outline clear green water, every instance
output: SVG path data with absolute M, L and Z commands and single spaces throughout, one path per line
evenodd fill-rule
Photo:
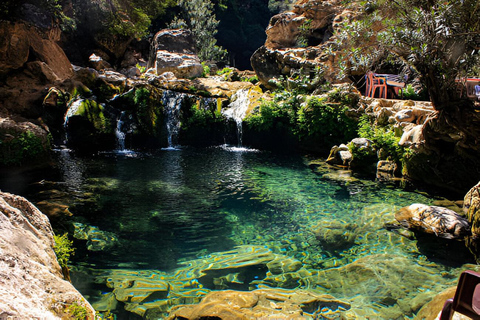
M 290 289 L 302 288 L 330 294 L 351 304 L 351 311 L 360 318 L 381 319 L 401 319 L 414 316 L 421 306 L 437 293 L 454 284 L 461 270 L 475 267 L 463 264 L 470 262 L 470 257 L 461 244 L 428 238 L 410 239 L 385 228 L 384 223 L 394 222 L 394 211 L 416 202 L 431 204 L 435 199 L 426 195 L 371 180 L 363 180 L 332 169 L 323 164 L 309 165 L 309 159 L 295 155 L 282 155 L 217 147 L 205 149 L 164 150 L 153 155 L 137 154 L 103 154 L 89 158 L 81 158 L 67 152 L 58 152 L 58 172 L 44 181 L 20 190 L 33 200 L 67 204 L 72 216 L 55 216 L 52 221 L 57 230 L 68 229 L 71 235 L 75 234 L 76 253 L 72 262 L 72 277 L 77 288 L 101 311 L 110 309 L 120 319 L 135 319 L 135 313 L 127 312 L 123 303 L 111 303 L 113 287 L 130 279 L 163 279 L 155 286 L 160 287 L 167 281 L 175 294 L 145 294 L 149 298 L 131 307 L 148 309 L 147 305 L 170 299 L 170 304 L 192 302 L 212 290 L 228 288 L 242 290 L 279 286 Z M 293 272 L 272 276 L 267 271 L 261 254 L 277 254 L 286 266 L 291 261 L 301 261 Z M 216 276 L 204 277 L 206 265 L 216 264 Z M 135 298 L 143 293 L 138 290 L 130 294 Z M 178 300 L 179 294 L 189 298 Z M 143 317 L 155 318 L 146 312 Z M 241 263 L 235 255 L 242 256 Z M 241 275 L 242 279 L 230 280 Z

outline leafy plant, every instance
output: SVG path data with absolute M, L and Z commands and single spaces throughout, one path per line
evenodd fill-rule
M 203 71 L 201 77 L 207 77 L 210 73 L 210 67 L 204 62 L 202 62 Z
M 226 67 L 221 70 L 217 71 L 217 75 L 219 75 L 230 74 L 233 70 L 232 68 Z
M 308 45 L 308 38 L 310 34 L 311 30 L 311 26 L 312 20 L 310 19 L 305 19 L 305 20 L 299 28 L 300 32 L 296 42 L 297 42 L 297 46 L 302 47 L 307 47 Z
M 62 235 L 54 235 L 55 244 L 54 249 L 55 253 L 57 257 L 57 260 L 62 268 L 67 267 L 70 257 L 70 256 L 74 254 L 73 241 L 68 240 L 68 235 L 69 234 L 65 233 Z
M 342 141 L 349 140 L 356 136 L 357 126 L 356 121 L 346 116 L 346 112 L 349 107 L 343 104 L 333 103 L 324 98 L 312 97 L 307 103 L 302 106 L 298 113 L 298 134 L 301 139 L 312 139 L 325 145 L 330 145 L 338 143 Z
M 68 313 L 76 320 L 84 320 L 88 318 L 88 311 L 85 306 L 77 304 L 78 303 L 74 302 L 66 308 L 67 313 Z
M 41 138 L 36 136 L 33 132 L 27 131 L 20 134 L 12 133 L 14 134 L 9 135 L 14 137 L 10 139 L 0 139 L 0 164 L 9 165 L 19 165 L 39 158 L 39 156 L 46 154 L 49 147 L 49 141 L 48 145 L 44 145 Z
M 141 66 L 138 62 L 136 65 L 136 69 L 137 67 L 141 73 L 145 73 L 146 69 L 146 66 Z
M 400 137 L 395 136 L 395 134 L 393 130 L 386 127 L 374 126 L 367 115 L 363 115 L 360 119 L 358 133 L 359 136 L 373 141 L 375 149 L 380 151 L 380 160 L 390 160 L 402 165 L 407 161 L 410 156 L 412 151 L 408 148 L 399 145 Z

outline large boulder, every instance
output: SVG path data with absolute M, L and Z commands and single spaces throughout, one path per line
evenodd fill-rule
M 480 262 L 480 183 L 471 188 L 464 198 L 463 210 L 465 214 L 467 219 L 471 226 L 471 236 L 467 239 L 466 243 L 468 248 L 474 255 L 477 261 Z
M 190 31 L 181 29 L 165 29 L 160 31 L 156 34 L 152 43 L 151 53 L 149 58 L 148 67 L 154 67 L 158 75 L 167 72 L 172 72 L 178 78 L 186 78 L 197 77 L 201 75 L 203 71 L 203 68 L 197 55 L 193 38 Z
M 75 319 L 75 312 L 84 312 L 85 319 L 93 319 L 95 312 L 90 305 L 73 286 L 70 282 L 63 279 L 62 270 L 58 263 L 53 248 L 55 244 L 52 229 L 47 217 L 23 197 L 0 192 L 0 296 L 0 319 Z
M 470 234 L 470 227 L 467 219 L 459 215 L 454 211 L 446 208 L 421 204 L 414 204 L 402 208 L 395 213 L 395 219 L 403 225 L 410 229 L 435 235 L 442 238 L 451 239 L 462 239 Z
M 72 66 L 64 52 L 56 42 L 59 38 L 59 32 L 55 29 L 45 31 L 21 22 L 16 23 L 0 21 L 0 112 L 2 108 L 9 113 L 18 114 L 28 118 L 38 118 L 41 114 L 41 101 L 46 94 L 45 89 L 53 84 L 61 82 L 73 76 Z

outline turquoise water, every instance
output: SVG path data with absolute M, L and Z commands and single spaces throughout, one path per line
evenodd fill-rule
M 154 154 L 106 153 L 87 158 L 77 157 L 66 151 L 58 152 L 58 171 L 40 184 L 35 184 L 22 191 L 42 208 L 45 202 L 68 205 L 68 214 L 57 214 L 50 219 L 57 230 L 68 230 L 74 237 L 76 252 L 72 262 L 72 277 L 75 285 L 99 311 L 110 311 L 120 319 L 163 318 L 171 305 L 196 302 L 209 291 L 222 289 L 249 290 L 264 288 L 306 289 L 330 294 L 352 305 L 349 312 L 361 318 L 380 319 L 401 319 L 414 316 L 421 306 L 437 293 L 454 284 L 461 270 L 475 267 L 467 264 L 472 259 L 461 244 L 406 234 L 385 227 L 386 223 L 393 222 L 395 210 L 413 203 L 433 204 L 438 198 L 389 184 L 357 177 L 346 171 L 336 170 L 320 161 L 313 163 L 306 157 L 295 155 L 282 155 L 237 148 L 218 147 L 206 149 L 163 150 Z M 278 262 L 282 266 L 280 271 L 273 265 Z

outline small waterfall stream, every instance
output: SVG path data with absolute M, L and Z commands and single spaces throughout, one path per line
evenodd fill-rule
M 180 110 L 183 102 L 186 95 L 182 93 L 166 90 L 163 95 L 162 102 L 165 107 L 165 114 L 167 131 L 168 147 L 167 149 L 175 150 L 178 146 L 178 134 L 180 130 L 181 123 L 180 122 Z
M 116 124 L 115 134 L 117 141 L 117 151 L 122 152 L 126 151 L 125 150 L 125 132 L 122 131 L 124 122 L 123 119 L 125 115 L 125 111 L 122 111 L 119 116 L 117 120 L 117 126 Z
M 249 89 L 239 89 L 232 97 L 232 102 L 228 105 L 229 108 L 222 112 L 226 117 L 232 119 L 236 122 L 237 126 L 237 131 L 238 147 L 242 147 L 243 141 L 242 143 L 243 137 L 243 130 L 242 123 L 248 109 L 250 102 L 248 97 Z

